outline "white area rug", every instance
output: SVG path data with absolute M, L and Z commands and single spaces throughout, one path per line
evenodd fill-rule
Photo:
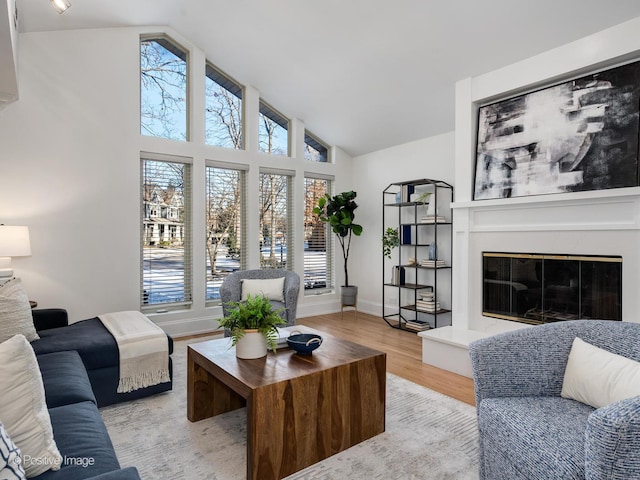
M 386 432 L 292 475 L 287 479 L 340 480 L 477 479 L 477 426 L 474 408 L 468 405 L 387 373 L 387 393 Z M 159 479 L 187 479 L 238 480 L 246 477 L 246 411 L 241 409 L 195 423 L 189 422 L 186 417 L 186 345 L 203 339 L 175 342 L 173 358 L 174 364 L 174 391 L 139 400 L 100 409 L 122 466 L 136 466 L 144 480 Z

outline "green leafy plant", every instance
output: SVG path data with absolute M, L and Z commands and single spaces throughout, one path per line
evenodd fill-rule
M 391 253 L 392 249 L 400 245 L 400 241 L 398 233 L 398 229 L 388 227 L 385 232 L 382 238 L 383 248 L 383 253 L 387 258 L 391 259 Z
M 230 308 L 230 314 L 219 321 L 219 325 L 229 330 L 233 347 L 244 336 L 246 330 L 258 330 L 265 338 L 267 343 L 267 347 L 275 353 L 276 351 L 278 335 L 277 326 L 286 325 L 285 321 L 280 314 L 285 308 L 274 310 L 272 305 L 268 299 L 261 295 L 249 295 L 245 301 L 229 302 L 227 304 Z
M 344 261 L 345 286 L 349 287 L 348 268 L 348 260 L 352 235 L 360 236 L 363 229 L 361 225 L 354 223 L 355 214 L 354 212 L 358 205 L 354 200 L 358 194 L 353 191 L 343 192 L 332 197 L 328 194 L 319 198 L 317 206 L 313 210 L 313 214 L 318 216 L 318 219 L 328 224 L 332 230 L 337 236 L 341 246 Z

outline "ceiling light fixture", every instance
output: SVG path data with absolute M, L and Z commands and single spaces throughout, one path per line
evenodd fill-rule
M 71 5 L 69 1 L 67 0 L 50 0 L 55 10 L 60 14 L 61 14 L 67 10 Z

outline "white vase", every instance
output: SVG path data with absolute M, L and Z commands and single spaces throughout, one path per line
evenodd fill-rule
M 257 330 L 245 330 L 245 335 L 236 342 L 236 357 L 243 359 L 253 359 L 265 357 L 267 353 L 267 345 L 265 336 Z

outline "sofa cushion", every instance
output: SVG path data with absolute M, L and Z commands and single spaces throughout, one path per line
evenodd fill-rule
M 39 355 L 37 358 L 42 376 L 48 408 L 86 401 L 96 402 L 86 370 L 79 354 L 75 351 L 63 351 Z
M 57 444 L 64 460 L 59 471 L 49 471 L 37 477 L 40 480 L 51 480 L 55 479 L 74 480 L 84 479 L 115 470 L 120 468 L 113 446 L 96 405 L 88 401 L 53 408 L 49 410 Z
M 17 335 L 0 344 L 0 405 L 0 418 L 12 439 L 22 452 L 23 460 L 28 457 L 39 461 L 30 463 L 24 462 L 23 467 L 29 477 L 37 475 L 51 468 L 56 468 L 61 460 L 56 444 L 45 399 L 45 394 L 41 374 L 33 350 L 23 335 Z
M 501 472 L 516 469 L 522 478 L 567 479 L 584 478 L 585 461 L 584 448 L 584 440 L 588 417 L 595 409 L 579 402 L 558 397 L 507 397 L 483 399 L 478 407 L 478 426 L 485 456 L 493 460 L 484 464 L 486 478 L 492 478 L 492 472 L 495 472 L 494 478 L 503 478 Z
M 22 334 L 30 341 L 37 340 L 39 337 L 34 326 L 30 304 L 26 293 L 19 278 L 15 278 L 0 286 L 0 342 L 7 340 L 17 334 Z

